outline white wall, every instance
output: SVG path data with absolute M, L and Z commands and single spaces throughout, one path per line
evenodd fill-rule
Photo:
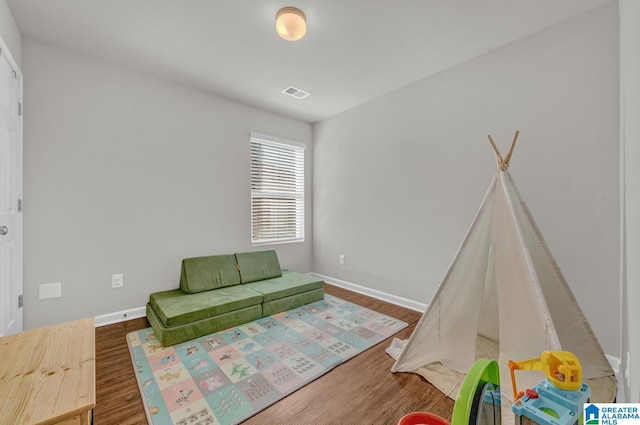
M 6 1 L 7 0 L 0 0 L 0 35 L 9 49 L 13 58 L 21 69 L 22 60 L 21 35 L 12 13 Z
M 618 79 L 618 25 L 616 4 L 611 4 L 555 26 L 314 125 L 314 270 L 319 273 L 413 300 L 427 302 L 434 293 L 472 219 L 495 170 L 495 161 L 485 136 L 490 133 L 504 152 L 517 128 L 521 133 L 510 171 L 605 351 L 619 356 L 619 290 Z M 345 266 L 338 265 L 339 254 L 345 254 Z
M 249 133 L 252 131 L 307 143 L 307 235 L 311 235 L 311 125 L 202 93 L 162 80 L 24 39 L 23 44 L 23 64 L 25 79 L 25 217 L 25 286 L 25 329 L 142 306 L 147 302 L 149 293 L 178 287 L 181 258 L 250 250 Z M 282 266 L 305 272 L 312 271 L 311 244 L 309 236 L 305 243 L 269 246 L 277 250 Z M 38 300 L 39 284 L 62 282 L 62 298 Z M 124 288 L 111 289 L 111 274 L 124 273 Z

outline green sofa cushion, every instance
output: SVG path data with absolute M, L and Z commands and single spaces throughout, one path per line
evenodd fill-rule
M 222 330 L 243 324 L 258 319 L 262 317 L 262 308 L 260 304 L 212 317 L 185 324 L 172 327 L 166 327 L 151 304 L 147 304 L 146 309 L 147 318 L 160 342 L 166 347 L 190 340 Z
M 219 315 L 243 308 L 261 304 L 263 296 L 250 288 L 242 285 L 238 285 L 192 294 L 187 294 L 179 289 L 154 293 L 150 295 L 150 303 L 165 326 L 169 327 L 181 325 Z
M 180 289 L 187 293 L 195 293 L 240 284 L 240 275 L 238 271 L 235 255 L 231 254 L 227 255 L 220 255 L 183 259 L 182 264 L 180 284 Z
M 263 316 L 269 316 L 278 313 L 296 308 L 317 301 L 324 299 L 324 289 L 315 289 L 310 291 L 305 292 L 263 303 L 262 306 Z
M 324 281 L 308 275 L 286 269 L 282 271 L 282 276 L 266 280 L 249 283 L 243 286 L 248 287 L 264 295 L 263 302 L 267 302 L 301 293 L 324 288 Z
M 237 253 L 235 254 L 239 267 L 241 283 L 248 283 L 283 276 L 275 250 L 266 250 L 264 251 Z

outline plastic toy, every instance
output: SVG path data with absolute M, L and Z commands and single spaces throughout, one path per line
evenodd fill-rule
M 412 412 L 402 417 L 398 423 L 398 425 L 450 425 L 448 421 L 434 414 L 426 412 Z
M 543 351 L 541 357 L 515 362 L 509 360 L 509 365 L 515 401 L 512 406 L 512 411 L 521 418 L 517 423 L 528 423 L 544 425 L 570 425 L 582 423 L 581 415 L 583 403 L 587 402 L 591 395 L 591 389 L 582 382 L 582 369 L 576 356 L 566 351 Z M 524 392 L 518 392 L 515 379 L 515 370 L 539 370 L 545 373 L 546 379 Z
M 480 359 L 476 361 L 467 374 L 461 386 L 456 399 L 452 416 L 452 425 L 482 424 L 486 425 L 501 424 L 500 399 L 500 394 L 499 387 L 500 383 L 499 368 L 496 360 Z

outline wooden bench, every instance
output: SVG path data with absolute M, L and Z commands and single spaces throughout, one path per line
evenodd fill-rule
M 95 406 L 95 326 L 94 319 L 90 318 L 32 330 L 0 338 L 0 424 L 42 424 L 87 425 L 92 422 L 92 410 Z

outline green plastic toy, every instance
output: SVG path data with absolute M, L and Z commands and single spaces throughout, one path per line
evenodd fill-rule
M 452 416 L 451 425 L 496 425 L 501 423 L 500 408 L 500 397 L 499 388 L 500 380 L 498 363 L 494 360 L 484 359 L 479 359 L 472 366 L 462 384 L 456 399 Z

